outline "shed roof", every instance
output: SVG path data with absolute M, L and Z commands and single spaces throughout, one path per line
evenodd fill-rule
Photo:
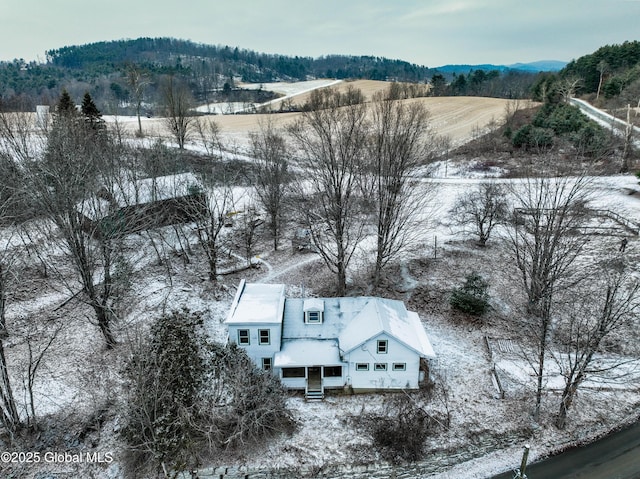
M 195 188 L 200 188 L 200 183 L 197 177 L 191 173 L 182 173 L 180 174 L 170 175 L 153 178 L 148 178 L 135 181 L 126 181 L 119 184 L 110 192 L 114 199 L 120 207 L 139 204 L 145 204 L 172 198 L 178 198 L 188 196 L 192 194 Z
M 110 188 L 104 187 L 93 197 L 80 203 L 77 208 L 85 216 L 94 220 L 107 216 L 113 208 L 123 208 L 129 206 L 138 206 L 171 199 L 188 197 L 201 188 L 198 178 L 193 173 L 180 173 L 182 174 L 169 175 L 160 177 L 141 179 L 133 181 L 124 179 L 113 184 Z
M 283 341 L 280 351 L 274 355 L 273 367 L 297 367 L 316 366 L 320 365 L 327 366 L 336 366 L 344 364 L 340 357 L 338 344 L 336 340 L 325 340 L 300 339 Z
M 229 324 L 281 323 L 283 319 L 283 315 L 285 296 L 285 286 L 282 284 L 269 284 L 247 283 L 243 279 L 240 284 L 229 313 L 225 322 Z

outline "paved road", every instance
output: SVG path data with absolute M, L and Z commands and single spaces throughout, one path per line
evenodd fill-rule
M 581 109 L 584 114 L 604 127 L 609 129 L 613 129 L 614 133 L 620 136 L 624 136 L 624 132 L 626 127 L 626 122 L 614 117 L 608 113 L 593 106 L 585 101 L 574 98 L 570 98 L 570 103 L 575 106 Z M 634 126 L 633 129 L 635 133 L 633 137 L 637 138 L 640 133 L 640 128 Z M 633 142 L 637 148 L 640 147 L 640 139 L 634 139 Z
M 584 447 L 574 449 L 559 455 L 529 466 L 526 471 L 528 479 L 640 479 L 640 421 L 634 425 L 622 430 Z M 506 473 L 495 477 L 492 479 L 509 479 L 513 478 L 513 473 Z

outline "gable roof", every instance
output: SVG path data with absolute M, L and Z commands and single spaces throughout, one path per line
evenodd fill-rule
M 304 320 L 304 306 L 309 299 L 289 298 L 285 301 L 282 341 L 292 339 L 315 339 L 319 340 L 338 339 L 340 348 L 343 353 L 351 351 L 371 339 L 385 333 L 423 357 L 436 357 L 423 326 L 417 313 L 407 311 L 403 302 L 399 301 L 374 297 L 343 297 L 341 298 L 323 298 L 324 312 L 323 322 L 318 324 L 307 324 Z
M 324 311 L 324 300 L 317 298 L 306 298 L 303 303 L 303 309 L 306 313 L 306 311 Z
M 435 357 L 435 354 L 417 313 L 407 311 L 403 303 L 399 301 L 389 300 L 378 298 L 370 298 L 364 307 L 346 326 L 341 332 L 338 339 L 342 352 L 347 353 L 362 345 L 369 340 L 384 333 L 394 338 L 423 357 Z

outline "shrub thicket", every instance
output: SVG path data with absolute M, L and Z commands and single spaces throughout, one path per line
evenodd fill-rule
M 278 379 L 268 372 L 257 369 L 242 349 L 232 345 L 225 346 L 210 342 L 202 328 L 203 320 L 202 315 L 184 310 L 163 316 L 151 328 L 149 337 L 137 341 L 124 371 L 126 404 L 123 426 L 120 433 L 126 444 L 128 453 L 127 467 L 130 477 L 142 477 L 168 471 L 177 473 L 200 464 L 205 456 L 242 445 L 257 445 L 268 436 L 292 430 L 294 423 L 285 403 L 286 397 Z
M 600 126 L 582 114 L 577 107 L 564 103 L 554 103 L 548 102 L 541 107 L 531 123 L 523 126 L 513 134 L 512 139 L 513 146 L 526 149 L 550 147 L 556 138 L 564 138 L 572 144 L 582 153 L 593 156 L 601 154 L 606 148 L 608 141 L 606 133 Z
M 378 413 L 362 415 L 355 418 L 355 424 L 362 427 L 372 437 L 372 444 L 381 455 L 387 460 L 394 463 L 411 462 L 421 459 L 424 454 L 425 440 L 439 430 L 448 428 L 450 424 L 449 393 L 443 378 L 439 377 L 437 383 L 430 380 L 425 381 L 419 390 L 414 392 L 403 391 L 387 395 L 382 411 Z

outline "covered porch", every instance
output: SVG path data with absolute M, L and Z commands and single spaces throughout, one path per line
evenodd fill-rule
M 305 399 L 310 400 L 320 400 L 324 398 L 325 389 L 342 388 L 345 383 L 344 377 L 345 365 L 340 357 L 337 340 L 330 340 L 295 339 L 283 341 L 281 350 L 274 355 L 274 369 L 279 372 L 281 383 L 291 390 L 305 390 Z

